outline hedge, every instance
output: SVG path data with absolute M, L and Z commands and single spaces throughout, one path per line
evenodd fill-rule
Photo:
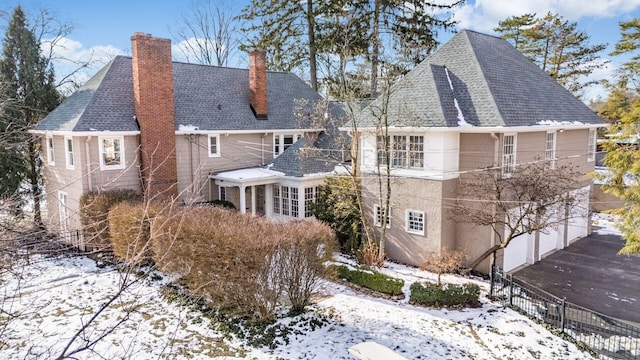
M 152 257 L 151 253 L 150 236 L 151 223 L 157 215 L 161 213 L 164 208 L 163 204 L 159 203 L 151 203 L 146 206 L 142 203 L 123 202 L 117 205 L 110 210 L 108 217 L 110 238 L 114 254 L 116 257 L 132 265 L 138 265 L 149 261 Z
M 386 294 L 393 295 L 399 295 L 403 294 L 402 289 L 404 285 L 404 280 L 396 279 L 374 271 L 351 270 L 347 267 L 342 265 L 340 266 L 335 266 L 339 277 L 357 285 L 376 291 Z
M 418 282 L 411 284 L 411 294 L 410 301 L 421 305 L 439 307 L 475 307 L 480 305 L 479 301 L 480 289 L 478 285 L 472 283 L 468 283 L 461 285 L 450 284 L 446 285 L 441 285 L 430 283 L 424 285 Z

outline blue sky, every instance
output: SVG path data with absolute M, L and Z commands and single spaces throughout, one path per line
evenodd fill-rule
M 130 38 L 133 33 L 138 32 L 150 33 L 158 37 L 172 38 L 170 28 L 175 29 L 182 14 L 188 13 L 193 7 L 195 0 L 121 0 L 99 1 L 73 0 L 5 0 L 0 5 L 0 9 L 10 13 L 15 5 L 21 4 L 28 14 L 39 8 L 47 8 L 64 20 L 75 25 L 75 29 L 66 41 L 65 56 L 79 58 L 85 57 L 92 53 L 95 58 L 108 58 L 118 54 L 130 54 Z M 618 23 L 640 16 L 640 0 L 468 0 L 456 13 L 455 17 L 459 22 L 458 29 L 465 28 L 491 34 L 498 21 L 509 16 L 533 12 L 542 15 L 548 11 L 557 12 L 572 21 L 577 21 L 579 29 L 586 31 L 591 37 L 592 43 L 609 43 L 609 47 L 603 57 L 610 58 L 608 54 L 620 37 Z M 594 74 L 595 78 L 610 78 L 622 60 L 613 58 L 610 65 Z M 601 87 L 594 87 L 587 94 L 587 98 L 605 94 Z M 245 0 L 225 0 L 225 5 L 241 7 L 248 1 Z M 439 40 L 444 43 L 451 35 L 442 33 Z M 239 66 L 246 66 L 246 62 L 240 61 Z M 87 75 L 98 70 L 99 66 Z M 448 0 L 435 0 L 444 2 Z

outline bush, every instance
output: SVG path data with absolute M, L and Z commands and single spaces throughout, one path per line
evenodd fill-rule
M 463 260 L 465 256 L 461 250 L 450 251 L 444 250 L 440 253 L 434 252 L 430 253 L 427 259 L 420 268 L 420 269 L 429 271 L 437 274 L 437 284 L 441 285 L 441 274 L 446 273 L 452 273 L 460 269 Z
M 480 289 L 478 285 L 470 283 L 459 285 L 450 284 L 446 285 L 441 285 L 430 283 L 423 285 L 416 281 L 411 287 L 411 302 L 426 306 L 443 307 L 474 307 L 479 306 L 479 301 Z
M 150 234 L 151 224 L 157 215 L 162 211 L 164 206 L 159 203 L 146 204 L 140 203 L 123 202 L 112 208 L 108 216 L 109 230 L 112 248 L 115 256 L 131 265 L 138 265 L 151 260 Z
M 330 228 L 315 221 L 293 222 L 281 224 L 275 224 L 266 219 L 223 209 L 218 207 L 182 208 L 170 216 L 160 215 L 152 225 L 152 246 L 154 260 L 163 271 L 181 276 L 181 280 L 193 294 L 215 304 L 224 310 L 230 310 L 241 316 L 253 316 L 260 319 L 272 319 L 278 306 L 282 304 L 282 299 L 288 299 L 296 310 L 304 307 L 316 290 L 316 285 L 324 271 L 322 264 L 331 253 L 335 239 Z
M 137 201 L 141 199 L 141 195 L 133 190 L 127 189 L 114 190 L 102 192 L 94 192 L 82 195 L 80 199 L 80 213 L 86 247 L 91 250 L 100 250 L 108 248 L 110 245 L 108 214 L 111 208 L 124 201 Z
M 404 284 L 403 280 L 393 278 L 377 272 L 373 271 L 351 270 L 345 266 L 337 266 L 337 276 L 355 284 L 372 290 L 391 295 L 401 295 Z

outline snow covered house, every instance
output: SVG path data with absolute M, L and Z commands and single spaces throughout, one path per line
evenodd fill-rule
M 49 228 L 53 231 L 81 230 L 79 200 L 83 194 L 119 188 L 130 189 L 153 196 L 176 198 L 185 203 L 219 200 L 231 201 L 242 212 L 265 215 L 270 217 L 303 218 L 309 216 L 309 203 L 315 200 L 317 187 L 335 164 L 324 160 L 305 159 L 298 150 L 303 145 L 310 147 L 326 145 L 326 135 L 295 115 L 298 98 L 312 103 L 321 100 L 321 96 L 298 77 L 290 73 L 267 71 L 265 53 L 257 50 L 249 52 L 249 70 L 172 62 L 170 41 L 137 32 L 132 37 L 132 57 L 119 56 L 113 59 L 82 87 L 39 123 L 33 132 L 41 135 L 43 140 Z
M 392 176 L 390 222 L 386 230 L 386 253 L 393 260 L 421 266 L 429 253 L 444 250 L 462 249 L 471 261 L 493 245 L 492 230 L 455 222 L 446 214 L 447 200 L 457 198 L 460 175 L 470 171 L 500 165 L 505 175 L 515 166 L 538 158 L 575 165 L 583 175 L 594 170 L 597 128 L 605 126 L 603 120 L 505 40 L 472 31 L 462 30 L 361 112 L 356 118 L 360 167 L 364 173 L 376 174 L 381 157 L 378 146 L 381 112 L 387 112 Z M 584 176 L 575 192 L 580 194 L 583 212 L 572 217 L 560 228 L 516 238 L 498 257 L 498 265 L 508 270 L 537 261 L 546 253 L 566 246 L 570 241 L 587 235 L 590 230 L 588 208 L 592 181 Z M 377 184 L 362 183 L 373 223 L 380 224 L 382 209 L 376 204 L 379 194 Z M 488 270 L 488 261 L 478 269 Z

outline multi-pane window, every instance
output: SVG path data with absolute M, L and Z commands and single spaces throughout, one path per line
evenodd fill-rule
M 298 188 L 292 187 L 290 189 L 291 213 L 291 216 L 297 218 L 299 213 L 299 205 Z
M 425 213 L 421 211 L 411 210 L 406 210 L 406 231 L 412 233 L 417 234 L 424 235 L 425 225 Z
M 47 161 L 48 165 L 54 166 L 55 164 L 55 152 L 53 138 L 52 136 L 47 136 L 46 139 L 47 157 Z
M 220 186 L 219 189 L 219 200 L 223 201 L 227 201 L 227 191 L 226 187 Z
M 545 164 L 552 169 L 555 167 L 556 151 L 556 132 L 546 132 L 545 153 Z
M 58 191 L 59 208 L 59 212 L 60 226 L 62 230 L 68 230 L 68 221 L 69 217 L 68 202 L 68 197 L 67 193 L 62 191 Z
M 280 190 L 280 186 L 274 184 L 273 189 L 273 211 L 276 215 L 281 213 L 281 206 L 280 208 L 281 201 Z
M 120 169 L 124 168 L 123 139 L 122 137 L 100 137 L 99 140 L 100 162 L 100 166 L 102 170 L 111 169 Z
M 299 213 L 299 197 L 298 188 L 285 186 L 273 185 L 273 213 L 287 216 L 298 217 Z
M 406 136 L 393 136 L 391 155 L 392 153 L 392 161 L 391 166 L 395 168 L 405 168 L 407 165 L 407 147 Z
M 591 162 L 596 160 L 595 159 L 596 141 L 596 129 L 590 129 L 589 132 L 588 142 L 587 157 L 587 161 Z
M 374 222 L 376 226 L 381 227 L 383 223 L 386 223 L 386 228 L 390 228 L 391 226 L 391 209 L 389 206 L 389 214 L 388 216 L 384 216 L 385 212 L 383 208 L 376 204 L 375 206 L 374 204 Z
M 274 134 L 274 157 L 276 157 L 283 153 L 287 149 L 292 145 L 302 136 L 298 134 Z
M 414 168 L 424 168 L 424 136 L 409 136 L 409 167 Z
M 390 166 L 394 168 L 424 168 L 424 136 L 415 136 L 395 135 L 391 137 L 377 136 L 377 159 L 379 165 L 386 165 L 387 153 L 384 149 L 387 141 L 389 150 Z
M 316 203 L 317 191 L 318 191 L 317 187 L 308 187 L 304 189 L 304 200 L 305 212 L 304 216 L 309 217 L 313 216 L 312 209 L 312 204 Z
M 73 138 L 71 137 L 65 137 L 64 142 L 65 140 L 65 151 L 66 165 L 67 169 L 69 169 L 73 170 L 74 168 L 74 163 L 73 142 Z
M 516 135 L 503 135 L 502 160 L 502 173 L 504 177 L 509 177 L 514 169 L 516 159 L 515 158 L 516 145 L 515 141 Z
M 211 157 L 219 157 L 220 155 L 220 148 L 219 143 L 220 141 L 219 134 L 213 134 L 208 136 L 208 156 Z

